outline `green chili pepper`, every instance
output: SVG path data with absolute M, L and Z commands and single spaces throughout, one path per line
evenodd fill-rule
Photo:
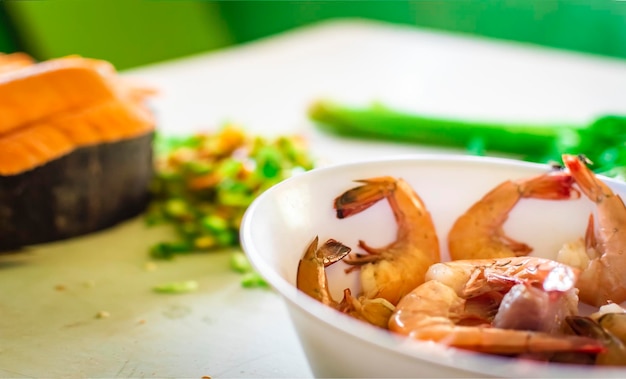
M 517 155 L 527 160 L 538 162 L 560 161 L 563 153 L 584 154 L 595 163 L 596 171 L 607 171 L 619 166 L 626 166 L 626 117 L 614 115 L 603 116 L 586 125 L 544 125 L 473 122 L 450 119 L 431 117 L 390 109 L 379 104 L 361 108 L 348 106 L 326 100 L 321 100 L 314 103 L 309 111 L 310 118 L 319 123 L 320 128 L 334 133 L 351 137 L 384 139 L 450 147 L 465 148 L 470 154 L 483 155 L 490 151 Z

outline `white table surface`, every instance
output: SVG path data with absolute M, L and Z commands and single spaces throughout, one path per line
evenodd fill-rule
M 153 102 L 163 132 L 182 134 L 204 129 L 213 129 L 230 120 L 257 134 L 272 135 L 297 133 L 306 136 L 320 165 L 398 154 L 444 151 L 439 149 L 381 142 L 343 139 L 319 132 L 306 117 L 306 109 L 313 100 L 323 96 L 357 105 L 376 100 L 397 108 L 444 116 L 501 120 L 584 122 L 599 114 L 611 112 L 626 114 L 626 62 L 539 48 L 526 45 L 481 40 L 360 21 L 337 21 L 318 25 L 240 47 L 137 69 L 123 73 L 156 87 L 162 92 Z M 203 377 L 311 377 L 311 372 L 280 296 L 270 290 L 241 288 L 239 275 L 228 269 L 229 252 L 183 256 L 169 262 L 157 262 L 155 270 L 148 269 L 148 245 L 167 236 L 168 229 L 146 229 L 138 218 L 103 232 L 68 241 L 39 246 L 21 254 L 0 257 L 0 377 L 40 377 L 71 378 L 94 377 Z M 201 285 L 196 293 L 173 295 L 153 294 L 152 286 L 168 281 L 195 279 Z M 109 317 L 97 318 L 98 312 L 107 312 Z

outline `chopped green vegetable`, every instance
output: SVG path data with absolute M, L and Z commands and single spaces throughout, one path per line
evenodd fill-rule
M 151 256 L 155 258 L 169 259 L 173 257 L 173 255 L 179 253 L 183 253 L 191 251 L 194 247 L 194 245 L 190 245 L 187 241 L 179 241 L 177 242 L 162 242 L 155 245 L 151 247 L 150 252 Z
M 230 263 L 232 269 L 237 272 L 244 274 L 241 282 L 242 286 L 247 288 L 258 287 L 269 288 L 268 283 L 263 279 L 261 275 L 256 272 L 243 252 L 238 251 L 231 254 Z
M 231 268 L 235 271 L 242 273 L 248 273 L 254 271 L 250 263 L 244 253 L 240 252 L 235 252 L 231 254 L 230 262 Z
M 312 169 L 314 165 L 303 140 L 295 136 L 282 136 L 273 140 L 248 135 L 240 128 L 228 124 L 214 134 L 202 134 L 186 137 L 172 137 L 157 135 L 155 144 L 156 160 L 156 173 L 151 189 L 153 200 L 145 216 L 146 225 L 171 224 L 177 233 L 177 240 L 160 242 L 151 247 L 150 254 L 153 258 L 170 259 L 177 255 L 235 246 L 239 245 L 239 227 L 245 210 L 259 194 L 281 181 L 297 173 Z M 267 287 L 267 283 L 256 273 L 242 252 L 236 252 L 231 259 L 231 269 L 243 274 L 242 285 L 246 287 Z M 193 282 L 181 282 L 155 287 L 155 291 L 172 293 L 193 289 Z
M 195 291 L 198 289 L 198 282 L 191 280 L 186 281 L 176 282 L 171 282 L 158 285 L 153 288 L 155 292 L 162 293 L 174 294 L 187 293 Z
M 269 288 L 269 286 L 267 282 L 256 272 L 249 272 L 245 274 L 241 282 L 243 287 L 250 288 L 256 287 Z
M 596 171 L 611 175 L 624 171 L 618 167 L 626 167 L 626 117 L 614 115 L 603 116 L 587 125 L 533 125 L 472 122 L 430 117 L 394 110 L 378 105 L 362 108 L 352 107 L 324 100 L 313 103 L 309 113 L 311 119 L 318 122 L 321 128 L 342 135 L 361 138 L 378 138 L 468 149 L 469 154 L 484 155 L 487 151 L 506 153 L 520 156 L 526 160 L 543 163 L 552 162 L 560 162 L 562 153 L 585 154 L 593 163 Z
M 176 149 L 182 148 L 183 147 L 194 148 L 198 146 L 201 140 L 196 136 L 165 136 L 162 134 L 157 132 L 155 137 L 154 144 L 154 149 L 157 156 L 165 155 Z

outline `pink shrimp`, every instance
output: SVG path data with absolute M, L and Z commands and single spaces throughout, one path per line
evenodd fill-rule
M 369 299 L 384 298 L 394 305 L 405 295 L 424 281 L 424 276 L 427 270 L 432 264 L 440 261 L 439 240 L 431 216 L 422 200 L 406 181 L 386 176 L 357 181 L 364 184 L 349 190 L 335 199 L 335 207 L 338 218 L 349 217 L 366 209 L 383 199 L 387 199 L 395 217 L 397 228 L 396 240 L 386 246 L 375 248 L 368 245 L 363 241 L 359 241 L 359 246 L 367 253 L 348 256 L 342 261 L 360 269 L 363 296 Z
M 565 294 L 572 294 L 576 280 L 577 271 L 563 264 L 545 259 L 530 257 L 509 258 L 472 260 L 461 260 L 433 265 L 426 274 L 426 282 L 415 289 L 398 303 L 389 323 L 390 330 L 416 339 L 434 341 L 455 347 L 496 354 L 515 354 L 566 351 L 588 352 L 593 353 L 603 351 L 604 346 L 593 338 L 549 333 L 544 331 L 511 329 L 502 327 L 495 327 L 492 323 L 499 313 L 506 312 L 515 299 L 499 302 L 495 315 L 487 318 L 481 323 L 468 323 L 467 318 L 473 319 L 474 315 L 468 312 L 468 306 L 473 299 L 477 299 L 490 293 L 495 293 L 488 305 L 497 300 L 499 295 L 507 296 L 510 290 L 520 285 L 531 286 L 549 294 L 546 298 L 551 303 Z M 576 311 L 576 307 L 567 301 L 558 308 L 567 307 L 564 316 Z M 552 314 L 545 318 L 551 318 Z
M 581 301 L 594 306 L 601 306 L 611 302 L 620 303 L 626 300 L 626 208 L 620 196 L 614 193 L 610 187 L 599 178 L 588 168 L 584 157 L 569 155 L 563 155 L 563 161 L 579 188 L 596 206 L 597 226 L 592 212 L 590 216 L 584 242 L 577 249 L 574 244 L 569 244 L 560 251 L 557 259 L 579 268 L 581 273 L 578 283 Z
M 451 259 L 477 259 L 511 257 L 528 255 L 532 251 L 532 247 L 522 242 L 517 241 L 505 234 L 503 226 L 507 219 L 510 212 L 521 199 L 528 198 L 555 200 L 566 200 L 580 197 L 578 192 L 572 189 L 573 180 L 569 174 L 561 171 L 551 171 L 551 172 L 530 178 L 513 181 L 509 180 L 500 184 L 485 195 L 456 220 L 448 234 L 448 245 Z

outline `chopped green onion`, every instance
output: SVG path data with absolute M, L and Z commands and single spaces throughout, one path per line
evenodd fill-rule
M 195 291 L 198 289 L 198 282 L 191 280 L 176 282 L 170 282 L 158 285 L 152 288 L 156 293 L 163 293 L 174 294 L 187 293 Z
M 249 272 L 245 273 L 241 282 L 242 286 L 246 288 L 254 288 L 258 287 L 263 288 L 269 288 L 269 284 L 261 277 L 261 275 L 256 272 Z
M 217 215 L 213 214 L 209 215 L 203 217 L 200 222 L 203 227 L 209 231 L 217 233 L 224 231 L 228 228 L 228 222 L 223 218 Z
M 281 136 L 273 140 L 246 134 L 242 129 L 229 124 L 214 133 L 203 133 L 185 137 L 157 135 L 155 142 L 155 175 L 151 187 L 152 201 L 145 215 L 146 225 L 170 224 L 178 237 L 173 241 L 161 241 L 150 248 L 152 258 L 171 259 L 176 255 L 215 250 L 227 247 L 236 247 L 239 243 L 239 229 L 244 212 L 257 196 L 272 186 L 296 173 L 312 169 L 315 165 L 302 138 L 295 136 Z M 254 272 L 242 253 L 240 265 L 231 263 L 232 269 L 247 275 Z M 256 281 L 262 286 L 262 279 L 244 278 L 248 287 Z
M 193 250 L 193 245 L 188 243 L 187 241 L 181 241 L 177 242 L 163 242 L 153 245 L 150 250 L 150 254 L 153 258 L 162 259 L 171 259 L 176 254 L 189 252 Z
M 243 252 L 235 252 L 231 254 L 230 261 L 230 265 L 233 270 L 237 272 L 244 273 L 252 272 L 253 268 L 249 261 Z
M 189 214 L 188 204 L 183 200 L 178 198 L 168 199 L 164 205 L 164 209 L 166 214 L 173 217 L 180 217 Z

